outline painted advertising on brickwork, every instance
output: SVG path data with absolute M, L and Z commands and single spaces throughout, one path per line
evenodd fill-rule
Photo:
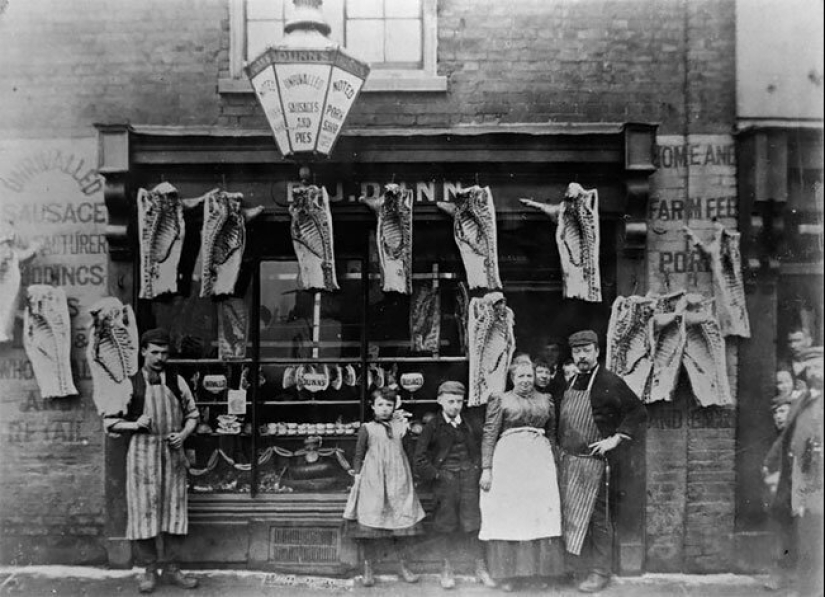
M 102 455 L 100 424 L 91 397 L 92 385 L 85 354 L 89 321 L 88 307 L 107 294 L 107 246 L 104 233 L 107 219 L 101 178 L 96 171 L 96 143 L 94 139 L 74 139 L 62 141 L 23 140 L 0 143 L 0 217 L 7 248 L 16 258 L 8 262 L 19 269 L 19 275 L 5 278 L 13 287 L 3 289 L 18 299 L 9 305 L 9 326 L 0 347 L 0 439 L 3 451 L 3 505 L 3 530 L 14 534 L 13 512 L 20 517 L 48 512 L 32 512 L 32 508 L 50 509 L 57 505 L 74 513 L 100 512 L 103 491 L 97 491 Z M 60 391 L 47 390 L 38 378 L 38 364 L 31 361 L 32 348 L 24 338 L 26 305 L 28 295 L 57 300 L 66 316 L 54 325 L 68 328 L 53 336 L 63 338 L 67 347 L 57 349 L 60 357 L 66 360 L 65 382 Z M 33 468 L 46 474 L 31 477 Z
M 686 310 L 657 322 L 655 340 L 658 349 L 672 357 L 673 368 L 664 367 L 657 383 L 671 385 L 665 400 L 648 404 L 647 460 L 647 564 L 652 567 L 677 569 L 689 560 L 699 569 L 709 568 L 729 554 L 732 546 L 705 533 L 701 516 L 712 518 L 719 529 L 733 529 L 735 477 L 736 378 L 738 345 L 748 332 L 742 312 L 726 320 L 745 295 L 730 296 L 717 283 L 721 278 L 716 256 L 723 241 L 738 242 L 738 210 L 734 138 L 727 135 L 694 135 L 690 136 L 660 136 L 657 140 L 657 171 L 653 177 L 648 219 L 647 277 L 649 293 L 671 304 L 690 296 Z M 718 368 L 716 376 L 697 375 L 698 368 Z

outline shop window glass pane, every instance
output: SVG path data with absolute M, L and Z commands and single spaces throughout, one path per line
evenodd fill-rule
M 261 371 L 262 384 L 258 390 L 260 452 L 259 491 L 266 493 L 297 491 L 345 491 L 351 482 L 346 463 L 351 464 L 357 432 L 361 422 L 361 379 L 360 365 L 356 362 L 320 363 L 309 361 L 301 364 L 265 364 Z
M 384 21 L 373 19 L 347 20 L 346 48 L 362 60 L 372 63 L 373 62 L 384 62 Z
M 268 47 L 281 41 L 284 35 L 283 30 L 284 22 L 279 20 L 273 21 L 250 21 L 247 25 L 247 59 L 253 59 Z
M 246 0 L 246 12 L 248 20 L 267 20 L 265 19 L 275 20 L 282 19 L 284 12 L 284 0 Z M 291 0 L 285 0 L 290 7 L 292 4 Z
M 384 0 L 347 0 L 347 19 L 381 18 L 384 17 Z
M 344 0 L 325 0 L 321 6 L 323 17 L 331 29 L 329 37 L 336 42 L 343 45 L 344 43 Z M 285 21 L 287 22 L 293 18 L 295 11 L 295 7 L 292 0 L 287 0 L 284 7 Z
M 390 19 L 395 18 L 421 18 L 421 0 L 384 0 L 384 9 L 386 18 Z
M 245 381 L 248 377 L 248 368 L 245 364 L 176 364 L 175 369 L 186 381 L 192 391 L 199 409 L 201 419 L 193 435 L 188 438 L 184 446 L 190 466 L 189 483 L 190 491 L 194 493 L 246 493 L 250 492 L 252 452 L 251 444 L 252 426 L 250 396 L 232 391 L 247 387 Z
M 393 19 L 386 22 L 385 38 L 384 42 L 385 48 L 385 60 L 389 63 L 420 63 L 422 59 L 422 44 L 421 21 L 411 19 Z
M 340 290 L 334 293 L 303 291 L 298 286 L 298 261 L 269 261 L 261 264 L 261 357 L 265 359 L 282 358 L 358 358 L 360 354 L 363 304 L 362 299 L 360 275 L 345 274 L 353 269 L 352 264 L 345 259 L 337 262 Z
M 409 295 L 382 291 L 374 231 L 370 233 L 370 270 L 368 322 L 369 355 L 371 359 L 414 356 L 419 357 L 460 356 L 464 354 L 462 341 L 464 313 L 462 306 L 467 298 L 466 286 L 461 281 L 464 276 L 457 249 L 453 242 L 443 243 L 444 238 L 452 239 L 452 228 L 448 223 L 418 222 L 414 226 L 413 275 L 413 293 Z

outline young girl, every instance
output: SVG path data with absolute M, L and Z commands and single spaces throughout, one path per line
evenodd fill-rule
M 372 392 L 370 398 L 375 420 L 361 426 L 356 447 L 354 466 L 355 479 L 344 514 L 346 534 L 363 541 L 364 569 L 362 582 L 364 586 L 373 586 L 375 582 L 371 562 L 381 551 L 383 540 L 390 540 L 399 560 L 401 576 L 406 582 L 415 583 L 419 577 L 408 569 L 404 559 L 397 547 L 397 538 L 423 533 L 421 522 L 425 513 L 415 493 L 411 469 L 401 441 L 407 430 L 406 419 L 394 414 L 398 391 L 386 387 Z

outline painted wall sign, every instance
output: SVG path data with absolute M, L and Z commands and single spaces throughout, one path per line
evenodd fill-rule
M 96 171 L 97 140 L 93 137 L 58 140 L 0 140 L 0 223 L 11 227 L 22 245 L 40 245 L 37 255 L 21 268 L 21 288 L 34 283 L 60 286 L 66 292 L 72 329 L 70 358 L 73 379 L 81 396 L 62 400 L 43 399 L 21 341 L 22 323 L 17 320 L 11 342 L 0 343 L 0 449 L 3 453 L 0 471 L 4 481 L 0 490 L 0 502 L 4 504 L 2 524 L 14 516 L 46 517 L 54 519 L 76 515 L 94 517 L 103 511 L 103 493 L 93 485 L 102 478 L 104 434 L 91 397 L 91 377 L 85 355 L 89 317 L 87 308 L 107 294 L 108 259 L 105 233 L 107 213 L 103 199 L 103 181 Z

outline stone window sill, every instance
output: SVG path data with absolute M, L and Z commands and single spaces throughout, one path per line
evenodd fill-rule
M 406 73 L 402 75 L 387 72 L 382 74 L 380 71 L 371 73 L 361 93 L 380 92 L 447 92 L 447 78 L 443 76 L 420 74 L 411 75 Z M 242 79 L 223 78 L 218 80 L 218 90 L 220 94 L 252 94 L 252 87 L 248 80 Z

